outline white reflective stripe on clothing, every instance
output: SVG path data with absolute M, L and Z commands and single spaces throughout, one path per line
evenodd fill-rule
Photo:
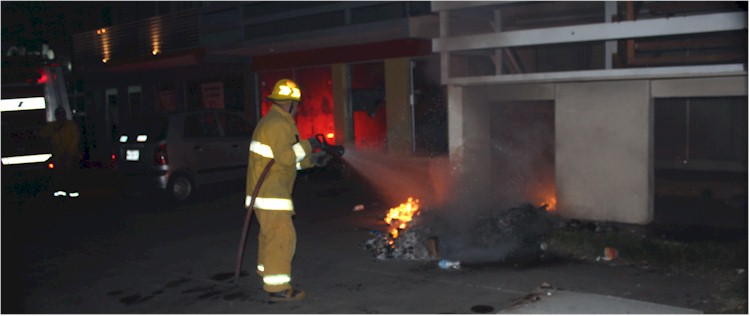
M 63 196 L 67 196 L 67 192 L 63 191 L 57 191 L 52 194 L 56 197 Z
M 302 170 L 302 167 L 300 162 L 297 162 L 296 165 L 296 169 L 298 170 Z
M 300 143 L 297 143 L 292 146 L 292 148 L 295 153 L 297 162 L 301 162 L 305 158 L 306 154 L 303 147 Z
M 257 266 L 257 270 L 261 272 L 264 272 L 265 271 L 264 266 L 263 264 L 258 264 Z
M 74 198 L 80 197 L 78 196 L 81 195 L 77 192 L 71 192 L 70 194 L 69 192 L 69 197 Z
M 272 150 L 270 146 L 261 143 L 257 141 L 252 141 L 249 148 L 250 152 L 252 152 L 258 154 L 262 156 L 270 159 L 274 159 L 274 155 Z
M 277 274 L 279 275 L 274 275 L 264 276 L 263 278 L 263 282 L 267 285 L 279 285 L 288 284 L 291 280 L 291 279 L 290 275 L 284 274 Z
M 286 210 L 290 211 L 293 210 L 293 204 L 291 199 L 275 198 L 268 198 L 256 197 L 254 207 L 259 209 L 270 210 Z M 245 207 L 249 207 L 252 197 L 248 195 L 246 196 Z

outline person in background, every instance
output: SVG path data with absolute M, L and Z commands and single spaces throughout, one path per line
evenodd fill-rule
M 263 278 L 263 289 L 268 292 L 271 301 L 296 301 L 305 298 L 305 291 L 291 287 L 291 265 L 296 249 L 296 233 L 292 218 L 295 213 L 291 197 L 298 170 L 325 165 L 333 157 L 324 151 L 312 152 L 322 145 L 313 137 L 301 141 L 293 118 L 298 113 L 301 96 L 301 91 L 293 80 L 283 79 L 276 83 L 272 92 L 267 98 L 273 103 L 270 110 L 259 122 L 252 136 L 248 166 L 245 208 L 253 207 L 259 226 L 257 273 Z M 260 186 L 254 205 L 250 205 L 255 187 Z M 259 182 L 263 171 L 269 163 L 273 163 L 265 177 Z
M 79 174 L 81 157 L 80 144 L 80 136 L 79 129 L 76 123 L 67 119 L 66 109 L 59 107 L 55 111 L 55 115 L 56 121 L 50 122 L 40 130 L 40 136 L 44 138 L 49 138 L 52 150 L 52 160 L 54 165 L 51 185 L 54 197 L 63 197 L 76 198 L 80 196 L 79 187 Z

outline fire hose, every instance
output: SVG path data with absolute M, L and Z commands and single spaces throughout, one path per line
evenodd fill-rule
M 262 184 L 271 167 L 275 162 L 272 158 L 263 170 L 253 191 L 244 222 L 243 229 L 241 236 L 234 278 L 236 284 L 239 283 L 241 268 L 243 262 L 244 252 L 246 247 L 247 237 L 252 216 L 255 200 L 259 192 L 260 187 Z

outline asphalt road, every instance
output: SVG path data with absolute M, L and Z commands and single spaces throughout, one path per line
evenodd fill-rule
M 231 282 L 245 211 L 242 207 L 244 191 L 241 183 L 216 186 L 203 191 L 195 200 L 183 205 L 172 205 L 149 195 L 126 199 L 113 190 L 106 177 L 92 177 L 80 199 L 63 203 L 34 190 L 20 191 L 18 186 L 4 185 L 2 205 L 2 313 L 96 313 L 119 314 L 135 313 L 184 314 L 249 313 L 255 314 L 346 313 L 497 313 L 525 300 L 544 283 L 555 289 L 613 296 L 701 310 L 716 287 L 712 281 L 693 276 L 650 272 L 636 267 L 553 258 L 525 265 L 506 263 L 465 267 L 455 270 L 440 270 L 433 261 L 384 261 L 376 259 L 360 244 L 370 237 L 370 230 L 386 230 L 382 218 L 390 205 L 385 205 L 362 183 L 312 174 L 298 180 L 294 196 L 298 214 L 295 218 L 298 236 L 297 254 L 294 263 L 293 282 L 306 291 L 309 298 L 295 303 L 269 303 L 254 272 L 258 228 L 253 221 L 245 258 L 244 273 L 238 284 Z M 353 206 L 363 204 L 366 210 L 353 212 Z

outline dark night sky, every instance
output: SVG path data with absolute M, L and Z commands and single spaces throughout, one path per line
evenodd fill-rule
M 47 42 L 57 53 L 69 53 L 72 49 L 72 34 L 83 31 L 96 28 L 102 26 L 101 7 L 106 2 L 75 2 L 53 1 L 4 1 L 0 3 L 2 14 L 2 42 L 3 50 L 12 45 L 32 47 L 36 48 Z
M 51 41 L 55 41 L 63 39 L 67 36 L 65 21 L 64 6 L 62 2 L 2 2 L 2 38 L 3 42 L 10 41 L 14 41 L 21 45 L 24 41 L 30 44 L 46 40 Z

